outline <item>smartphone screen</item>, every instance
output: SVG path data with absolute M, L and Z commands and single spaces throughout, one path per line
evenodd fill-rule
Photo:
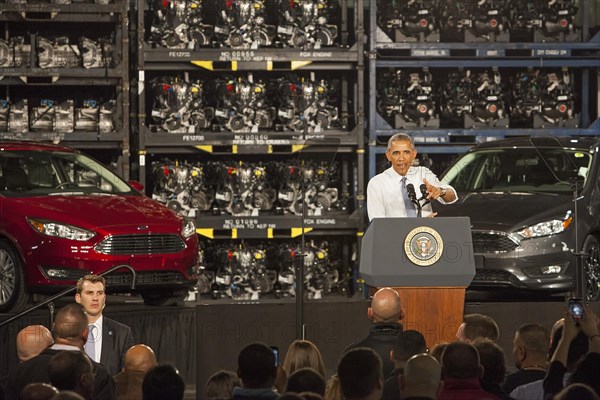
M 274 346 L 272 346 L 270 347 L 273 352 L 275 359 L 275 366 L 277 367 L 279 364 L 279 351 L 278 347 Z
M 569 299 L 568 309 L 575 323 L 578 324 L 579 322 L 583 317 L 584 312 L 583 303 L 581 299 L 571 298 L 573 299 Z

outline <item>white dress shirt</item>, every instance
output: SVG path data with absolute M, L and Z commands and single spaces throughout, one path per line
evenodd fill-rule
M 406 217 L 406 208 L 404 203 L 402 190 L 404 190 L 402 183 L 403 176 L 399 174 L 391 167 L 383 172 L 373 177 L 369 182 L 367 188 L 367 210 L 369 219 L 385 217 Z M 406 184 L 412 183 L 419 199 L 421 195 L 419 188 L 424 178 L 432 185 L 455 193 L 455 200 L 449 203 L 438 197 L 437 200 L 443 204 L 450 204 L 455 202 L 458 198 L 455 190 L 450 186 L 442 183 L 432 171 L 425 167 L 420 166 L 418 167 L 410 167 L 406 175 L 407 179 Z M 427 218 L 433 211 L 430 203 L 428 204 L 422 208 L 422 216 Z

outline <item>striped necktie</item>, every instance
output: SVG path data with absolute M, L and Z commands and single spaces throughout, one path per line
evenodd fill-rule
M 417 215 L 414 204 L 411 202 L 408 196 L 408 192 L 406 187 L 407 183 L 407 178 L 404 176 L 402 179 L 402 194 L 406 210 L 406 213 L 407 217 L 416 217 Z

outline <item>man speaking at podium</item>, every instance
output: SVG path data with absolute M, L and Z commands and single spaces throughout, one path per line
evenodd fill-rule
M 385 217 L 418 217 L 417 207 L 414 202 L 422 204 L 422 217 L 432 217 L 437 214 L 433 212 L 430 201 L 436 200 L 443 204 L 452 204 L 458 199 L 455 189 L 448 185 L 442 184 L 435 174 L 427 168 L 420 166 L 416 167 L 412 165 L 417 154 L 412 137 L 405 133 L 396 133 L 389 140 L 385 155 L 392 166 L 383 172 L 375 176 L 369 181 L 367 189 L 367 210 L 369 219 Z

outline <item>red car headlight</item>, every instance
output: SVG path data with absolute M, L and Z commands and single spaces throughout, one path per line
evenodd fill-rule
M 63 224 L 57 222 L 39 219 L 27 218 L 28 221 L 31 227 L 38 232 L 44 235 L 78 241 L 86 241 L 97 235 L 94 232 L 80 228 L 71 225 Z

